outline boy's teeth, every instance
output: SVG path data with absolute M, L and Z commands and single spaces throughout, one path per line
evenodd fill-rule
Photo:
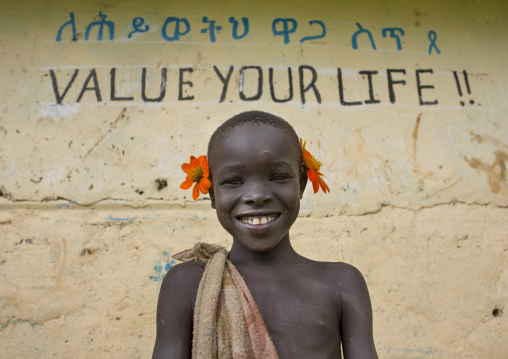
M 245 223 L 255 225 L 265 224 L 270 222 L 274 220 L 275 219 L 275 215 L 268 215 L 264 216 L 255 216 L 246 218 L 242 218 L 242 221 Z

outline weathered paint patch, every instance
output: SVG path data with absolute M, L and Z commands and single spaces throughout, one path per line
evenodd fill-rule
M 153 267 L 153 273 L 154 274 L 150 275 L 150 280 L 151 280 L 155 282 L 162 281 L 164 278 L 167 272 L 176 264 L 175 260 L 171 259 L 169 253 L 165 251 L 156 262 L 156 263 Z

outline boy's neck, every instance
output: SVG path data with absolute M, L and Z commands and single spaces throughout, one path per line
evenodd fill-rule
M 235 265 L 255 264 L 262 265 L 271 265 L 295 263 L 305 259 L 295 251 L 292 246 L 288 235 L 286 235 L 277 245 L 276 247 L 269 251 L 265 252 L 255 252 L 250 250 L 234 238 L 232 247 L 229 254 L 228 259 Z

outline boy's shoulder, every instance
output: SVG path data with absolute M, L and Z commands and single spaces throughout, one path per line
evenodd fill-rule
M 305 273 L 308 278 L 322 282 L 326 285 L 342 291 L 350 291 L 352 287 L 365 287 L 365 280 L 361 272 L 353 265 L 343 262 L 331 262 L 309 261 L 309 265 L 306 266 Z
M 310 274 L 324 276 L 322 277 L 333 279 L 339 279 L 343 280 L 346 279 L 355 280 L 362 276 L 361 272 L 354 266 L 350 264 L 343 262 L 335 262 L 317 261 L 306 259 L 308 264 L 306 267 L 309 270 Z
M 198 287 L 204 271 L 205 265 L 204 263 L 196 262 L 187 262 L 183 263 L 180 263 L 171 268 L 165 276 L 162 283 L 160 295 L 164 295 L 177 290 L 180 296 L 189 297 L 195 297 Z
M 190 352 L 192 336 L 193 311 L 195 304 L 197 292 L 204 269 L 203 263 L 191 262 L 186 262 L 174 266 L 165 276 L 161 285 L 157 309 L 157 336 L 153 354 L 153 358 L 177 358 L 190 357 Z M 173 323 L 178 323 L 178 325 L 169 325 Z M 171 338 L 174 340 L 167 340 Z
M 182 282 L 193 282 L 197 280 L 198 282 L 201 278 L 205 268 L 205 263 L 191 261 L 177 264 L 170 269 L 164 278 L 163 282 L 173 282 L 177 283 Z
M 349 277 L 355 277 L 362 274 L 360 272 L 354 265 L 343 262 L 327 262 L 315 261 L 316 267 L 319 269 L 324 271 L 330 275 L 334 276 Z

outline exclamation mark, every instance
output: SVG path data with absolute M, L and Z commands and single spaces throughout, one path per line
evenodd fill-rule
M 459 95 L 460 96 L 462 97 L 463 95 L 459 79 L 459 77 L 456 71 L 453 71 L 454 77 L 456 82 Z M 462 72 L 464 79 L 465 84 L 466 86 L 467 92 L 470 96 L 471 92 L 470 87 L 469 85 L 467 72 L 465 70 Z M 460 101 L 461 106 L 465 106 L 465 102 L 464 101 Z M 472 105 L 475 103 L 472 99 L 468 102 Z

